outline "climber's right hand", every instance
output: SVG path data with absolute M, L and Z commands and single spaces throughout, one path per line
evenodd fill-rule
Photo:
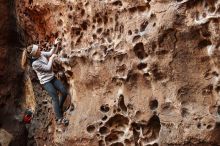
M 53 59 L 57 57 L 57 54 L 54 54 L 49 58 Z

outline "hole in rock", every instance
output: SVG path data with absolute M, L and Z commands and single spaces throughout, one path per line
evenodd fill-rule
M 99 131 L 101 135 L 107 134 L 109 131 L 110 130 L 106 127 L 104 126 L 100 128 Z
M 189 113 L 188 114 L 188 109 L 186 108 L 181 108 L 181 115 L 182 117 L 186 117 Z
M 207 10 L 211 13 L 212 13 L 217 9 L 213 6 L 211 7 Z
M 116 26 L 120 25 L 119 24 L 119 22 L 117 22 L 117 21 L 119 17 L 118 13 L 116 13 L 115 16 Z
M 69 56 L 65 53 L 63 53 L 62 56 L 63 58 L 67 58 Z
M 132 143 L 132 141 L 128 139 L 125 139 L 124 141 L 125 145 L 131 145 Z
M 113 133 L 109 134 L 109 135 L 105 137 L 105 141 L 108 142 L 113 142 L 118 140 L 119 139 L 117 135 L 118 134 Z
M 97 31 L 97 33 L 101 34 L 99 33 L 101 33 L 103 29 L 102 28 L 98 28 Z
M 93 23 L 96 23 L 96 19 L 94 17 L 93 19 Z
M 85 12 L 85 10 L 83 8 L 81 11 L 81 15 L 84 16 Z
M 120 112 L 122 110 L 119 108 L 118 107 L 117 112 Z
M 126 112 L 127 110 L 127 108 L 124 102 L 124 96 L 122 95 L 119 96 L 118 107 L 120 107 L 122 111 Z
M 72 19 L 72 15 L 70 13 L 68 16 L 69 19 Z
M 94 40 L 97 39 L 97 36 L 98 35 L 94 34 L 92 35 Z
M 139 142 L 138 142 L 140 138 L 139 135 L 140 137 L 140 132 L 139 132 L 134 129 L 133 130 L 133 137 L 135 145 L 136 146 L 140 145 L 139 144 Z M 132 143 L 133 143 L 133 142 L 132 141 Z
M 149 144 L 145 146 L 159 146 L 158 143 L 153 143 L 155 144 Z
M 202 29 L 201 27 L 201 33 L 203 37 L 210 37 L 211 33 L 209 31 L 207 27 L 203 27 Z
M 63 21 L 61 19 L 59 20 L 58 20 L 57 24 L 58 26 L 62 26 L 63 25 Z
M 132 35 L 132 31 L 130 29 L 128 32 L 128 35 Z
M 134 122 L 134 123 L 131 124 L 134 130 L 139 131 L 141 128 L 140 124 Z
M 218 106 L 217 111 L 218 115 L 220 115 L 220 106 Z
M 70 11 L 74 10 L 73 9 L 73 7 L 71 6 L 69 6 Z
M 137 35 L 139 31 L 140 30 L 136 29 L 134 31 Z
M 140 26 L 140 30 L 141 32 L 145 31 L 146 28 L 148 24 L 148 21 L 144 21 Z
M 147 56 L 144 50 L 144 46 L 142 42 L 139 42 L 141 43 L 137 43 L 134 47 L 133 50 L 136 56 L 140 59 L 144 59 L 146 56 L 147 58 Z
M 29 0 L 29 4 L 30 6 L 33 2 L 33 0 Z
M 201 58 L 201 62 L 209 62 L 210 61 L 210 57 L 208 56 L 204 56 L 202 57 Z
M 158 105 L 158 101 L 156 99 L 151 101 L 150 101 L 149 105 L 151 110 L 153 110 L 157 109 Z
M 87 128 L 87 132 L 91 133 L 95 131 L 95 126 L 93 125 L 89 125 Z
M 108 29 L 106 30 L 102 33 L 103 37 L 109 36 L 110 32 L 110 30 Z
M 205 40 L 207 39 L 200 41 L 198 44 L 198 48 L 201 49 L 206 47 L 212 44 L 210 40 Z
M 104 104 L 106 105 L 102 105 L 100 108 L 100 111 L 105 112 L 105 113 L 109 111 L 110 109 L 108 105 L 109 104 Z
M 220 86 L 218 85 L 219 86 L 215 87 L 216 92 L 220 92 Z
M 121 38 L 121 34 L 119 34 L 118 37 L 119 40 Z
M 81 28 L 73 27 L 72 26 L 71 32 L 71 36 L 77 35 L 77 36 L 81 34 Z
M 141 38 L 141 36 L 139 35 L 135 35 L 137 36 L 134 36 L 132 41 L 133 43 L 137 41 L 137 40 Z
M 100 18 L 97 19 L 98 24 L 101 24 L 102 23 L 102 19 Z
M 83 30 L 87 30 L 88 24 L 86 21 L 82 21 L 84 22 L 81 24 L 81 26 Z
M 160 124 L 160 120 L 158 116 L 154 115 L 149 121 L 147 125 L 141 125 L 142 129 L 143 135 L 148 137 L 150 139 L 156 139 L 158 138 L 161 126 Z M 148 134 L 149 132 L 152 133 L 150 136 Z
M 152 19 L 156 18 L 156 14 L 152 13 L 150 16 L 151 20 Z
M 150 73 L 146 72 L 148 73 L 144 73 L 144 77 L 148 78 L 149 76 L 150 78 Z
M 132 7 L 128 9 L 130 13 L 133 13 L 138 10 L 137 9 L 136 7 Z
M 120 114 L 117 114 L 115 115 L 109 119 L 106 123 L 106 126 L 113 127 L 113 126 L 118 127 L 123 127 L 124 125 L 128 125 L 129 121 L 130 120 L 126 117 Z
M 124 31 L 124 26 L 122 25 L 120 25 L 119 29 L 120 33 L 123 33 Z
M 156 50 L 156 55 L 164 55 L 170 52 L 167 50 L 158 50 L 157 52 Z
M 215 70 L 214 72 L 213 70 L 212 75 L 217 77 L 219 75 Z
M 124 146 L 124 144 L 120 142 L 115 142 L 117 143 L 113 143 L 109 146 Z
M 136 111 L 135 116 L 137 119 L 140 118 L 141 114 L 141 111 Z
M 76 42 L 76 44 L 79 44 L 81 41 L 82 36 L 83 38 L 83 31 L 80 36 L 78 38 Z
M 212 127 L 212 125 L 207 125 L 207 129 L 211 129 Z
M 220 14 L 220 6 L 216 11 L 216 13 Z
M 104 24 L 107 24 L 108 20 L 108 18 L 106 14 L 103 18 Z
M 188 95 L 190 91 L 190 87 L 186 86 L 182 86 L 184 87 L 179 88 L 177 92 L 177 94 L 179 97 L 183 97 L 187 95 L 187 93 Z
M 138 81 L 139 75 L 140 74 L 133 72 L 135 71 L 129 71 L 127 75 L 126 83 L 127 82 L 128 82 L 133 85 Z
M 147 63 L 141 63 L 140 64 L 139 63 L 137 67 L 140 71 L 141 70 L 147 67 Z
M 107 120 L 108 117 L 106 115 L 102 118 L 102 122 L 103 121 Z
M 119 54 L 115 56 L 114 55 L 114 59 L 121 62 L 126 58 L 129 56 L 126 54 Z
M 137 9 L 141 12 L 147 11 L 145 10 L 148 8 L 150 8 L 150 6 L 147 2 L 146 5 L 143 5 L 137 6 Z
M 209 85 L 203 89 L 202 94 L 204 95 L 208 95 L 212 94 L 213 86 L 211 83 L 210 85 Z
M 69 75 L 67 76 L 72 76 L 73 74 L 74 73 L 70 70 L 66 70 L 68 71 L 65 71 L 65 74 Z
M 161 80 L 167 76 L 163 73 L 163 72 L 159 70 L 157 65 L 155 65 L 155 66 L 152 70 L 152 75 L 153 73 L 154 80 Z
M 99 140 L 99 146 L 105 146 L 105 142 L 103 140 Z
M 198 123 L 197 126 L 198 129 L 202 128 L 201 127 L 201 123 Z
M 202 1 L 195 0 L 191 0 L 187 2 L 186 5 L 187 9 L 190 9 L 197 6 L 198 4 L 202 2 Z
M 154 50 L 158 47 L 157 46 L 156 42 L 152 42 L 152 51 L 156 51 Z
M 113 40 L 109 37 L 107 37 L 108 42 L 111 43 L 112 41 Z
M 132 104 L 129 104 L 127 105 L 128 109 L 133 110 L 134 108 Z
M 110 18 L 110 22 L 113 22 L 113 18 Z
M 116 5 L 121 6 L 122 6 L 122 2 L 119 0 L 114 2 L 111 4 L 118 6 Z

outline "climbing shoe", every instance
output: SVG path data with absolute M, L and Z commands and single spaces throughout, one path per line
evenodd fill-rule
M 63 124 L 66 126 L 70 125 L 69 124 L 69 120 L 65 118 L 63 118 L 62 123 Z
M 57 125 L 61 125 L 62 124 L 66 126 L 68 126 L 69 122 L 69 120 L 65 118 L 61 118 L 57 120 Z

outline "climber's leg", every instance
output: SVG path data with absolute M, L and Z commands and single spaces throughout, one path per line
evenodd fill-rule
M 63 105 L 68 93 L 67 92 L 66 88 L 65 87 L 60 80 L 59 80 L 55 78 L 54 80 L 53 78 L 53 82 L 52 82 L 56 89 L 57 89 L 61 92 L 60 103 L 59 104 L 60 110 L 62 113 L 62 109 Z M 61 122 L 60 120 L 57 122 L 63 123 L 66 127 L 69 123 L 69 120 L 65 118 L 62 118 Z
M 56 117 L 56 119 L 58 119 L 62 118 L 62 116 L 59 105 L 59 98 L 57 94 L 56 90 L 51 82 L 47 82 L 49 83 L 46 83 L 43 85 L 45 89 L 52 98 L 52 101 L 54 110 Z
M 57 79 L 55 79 L 53 83 L 53 84 L 57 90 L 58 89 L 61 93 L 60 101 L 59 105 L 61 110 L 62 110 L 62 108 L 68 93 L 67 92 L 66 88 L 65 87 L 61 81 Z

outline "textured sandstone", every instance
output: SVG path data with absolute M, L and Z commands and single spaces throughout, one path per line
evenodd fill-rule
M 28 128 L 29 145 L 69 145 L 102 146 L 106 145 L 117 146 L 131 146 L 135 145 L 139 146 L 194 145 L 220 145 L 220 129 L 219 72 L 219 44 L 220 40 L 219 33 L 220 2 L 216 0 L 110 0 L 53 0 L 49 1 L 41 0 L 16 0 L 16 10 L 18 28 L 22 30 L 21 36 L 26 44 L 39 43 L 47 50 L 56 37 L 61 38 L 61 44 L 59 54 L 60 59 L 55 61 L 54 70 L 68 87 L 71 98 L 71 103 L 75 106 L 74 110 L 69 109 L 65 115 L 71 120 L 67 128 L 55 126 L 52 113 L 52 108 L 49 97 L 36 80 L 36 76 L 28 66 L 25 72 L 26 79 L 24 96 L 32 98 L 23 102 L 24 107 L 29 106 L 35 110 L 35 116 L 32 123 Z M 4 68 L 5 63 L 0 63 L 0 68 Z
M 10 143 L 13 137 L 12 135 L 3 129 L 0 129 L 0 142 L 2 146 L 8 146 Z

